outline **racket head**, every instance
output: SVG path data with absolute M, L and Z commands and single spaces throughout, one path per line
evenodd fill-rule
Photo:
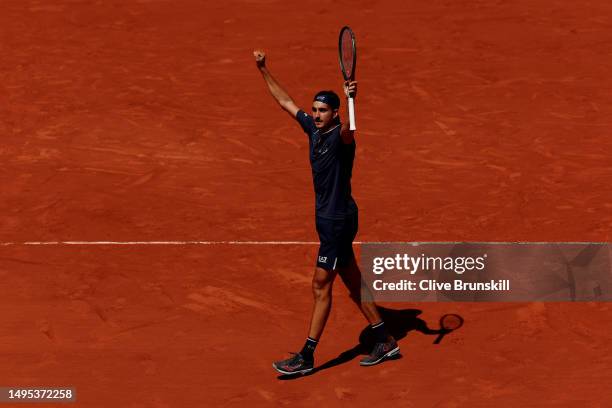
M 349 26 L 345 26 L 340 30 L 339 41 L 339 57 L 340 65 L 343 76 L 346 81 L 351 81 L 355 79 L 356 57 L 356 46 L 355 35 Z
M 451 331 L 456 330 L 462 326 L 464 321 L 462 317 L 456 314 L 444 314 L 440 319 L 440 326 L 443 330 L 447 331 Z

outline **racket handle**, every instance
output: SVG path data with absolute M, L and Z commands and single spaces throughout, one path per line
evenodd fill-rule
M 350 125 L 349 129 L 352 131 L 356 130 L 355 119 L 355 114 L 354 99 L 351 97 L 350 98 L 349 96 L 348 101 L 349 123 Z

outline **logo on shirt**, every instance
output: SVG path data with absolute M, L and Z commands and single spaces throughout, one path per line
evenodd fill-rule
M 318 157 L 323 155 L 328 152 L 330 148 L 330 144 L 325 141 L 321 136 L 322 135 L 318 135 L 318 131 L 315 133 L 315 137 L 313 149 L 314 157 Z
M 323 263 L 327 263 L 327 257 L 321 256 L 318 257 L 319 262 Z

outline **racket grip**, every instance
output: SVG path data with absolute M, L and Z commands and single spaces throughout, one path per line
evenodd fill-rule
M 355 113 L 354 100 L 351 96 L 348 99 L 348 105 L 349 121 L 350 127 L 348 128 L 352 131 L 356 130 L 355 117 Z

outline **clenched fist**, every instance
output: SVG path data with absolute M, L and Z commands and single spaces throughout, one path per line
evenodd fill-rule
M 259 50 L 254 50 L 253 55 L 254 55 L 256 64 L 258 68 L 262 68 L 265 67 L 265 60 L 266 56 L 265 51 L 257 49 Z

